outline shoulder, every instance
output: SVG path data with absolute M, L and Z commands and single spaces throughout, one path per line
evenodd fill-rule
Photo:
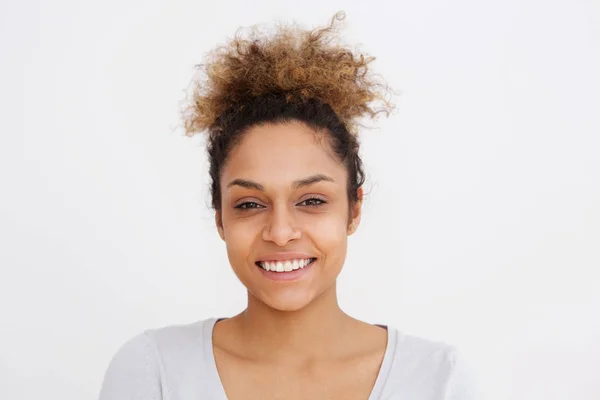
M 204 358 L 204 329 L 213 321 L 209 319 L 183 325 L 172 325 L 154 329 L 149 329 L 132 337 L 123 344 L 113 356 L 106 371 L 101 389 L 100 400 L 142 399 L 149 400 L 158 400 L 163 398 L 163 392 L 167 390 L 166 382 L 177 384 L 191 369 L 196 373 Z
M 409 379 L 413 381 L 437 381 L 445 379 L 452 373 L 457 356 L 457 351 L 455 347 L 442 342 L 434 341 L 411 335 L 406 335 L 400 332 L 396 332 L 396 338 L 393 371 L 396 377 Z
M 464 356 L 457 347 L 441 342 L 404 334 L 396 331 L 395 349 L 387 387 L 414 396 L 420 396 L 426 393 L 429 398 L 449 400 L 469 400 L 474 399 L 472 381 L 468 378 L 470 374 L 465 364 Z
M 141 333 L 125 342 L 113 356 L 105 373 L 100 393 L 100 400 L 120 400 L 144 398 L 151 400 L 157 400 L 162 399 L 160 383 L 160 374 L 154 345 L 150 337 L 145 333 Z
M 187 324 L 170 325 L 158 328 L 146 330 L 144 333 L 155 345 L 160 353 L 174 351 L 187 346 L 195 346 L 203 341 L 206 331 L 208 327 L 212 328 L 212 319 L 206 319 Z

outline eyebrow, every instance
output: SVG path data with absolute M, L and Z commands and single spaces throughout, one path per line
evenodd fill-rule
M 316 174 L 303 179 L 295 180 L 292 184 L 292 188 L 296 189 L 314 184 L 315 183 L 323 181 L 332 182 L 336 181 L 332 178 L 323 174 Z M 255 189 L 261 191 L 265 191 L 264 186 L 256 182 L 250 180 L 242 179 L 237 178 L 230 182 L 227 186 L 227 188 L 234 186 L 240 186 L 249 189 Z

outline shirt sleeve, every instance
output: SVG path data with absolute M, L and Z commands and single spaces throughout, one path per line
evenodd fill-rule
M 476 384 L 470 365 L 462 354 L 453 347 L 450 355 L 452 368 L 446 400 L 478 400 L 482 399 L 481 394 Z
M 163 400 L 162 394 L 159 368 L 155 351 L 155 347 L 151 338 L 144 333 L 132 338 L 123 345 L 112 358 L 105 374 L 98 400 Z

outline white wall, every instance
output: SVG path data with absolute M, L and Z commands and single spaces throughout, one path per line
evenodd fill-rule
M 208 206 L 206 162 L 201 138 L 185 138 L 177 127 L 179 104 L 194 68 L 206 51 L 230 37 L 237 27 L 277 19 L 298 21 L 308 27 L 325 24 L 339 8 L 347 12 L 345 39 L 379 58 L 373 67 L 402 92 L 395 116 L 375 123 L 378 128 L 362 132 L 369 193 L 361 229 L 352 239 L 348 262 L 340 280 L 341 302 L 347 311 L 368 321 L 392 324 L 406 332 L 459 345 L 469 355 L 489 399 L 600 399 L 600 116 L 600 3 L 594 0 L 412 1 L 166 1 L 1 1 L 0 6 L 0 294 L 0 399 L 94 399 L 111 356 L 126 339 L 146 328 L 233 314 L 244 306 L 245 292 L 230 270 Z

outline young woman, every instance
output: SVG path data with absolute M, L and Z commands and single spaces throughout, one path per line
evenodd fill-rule
M 357 230 L 361 216 L 363 173 L 356 133 L 356 118 L 390 111 L 391 106 L 385 99 L 389 89 L 368 75 L 368 65 L 373 59 L 332 43 L 336 21 L 344 17 L 338 13 L 326 28 L 306 32 L 295 27 L 279 27 L 275 34 L 236 39 L 211 53 L 203 67 L 205 75 L 197 81 L 192 102 L 184 115 L 188 135 L 207 130 L 213 205 L 217 231 L 226 244 L 229 262 L 248 293 L 247 309 L 230 318 L 210 318 L 186 325 L 149 330 L 127 342 L 112 359 L 100 393 L 100 400 L 150 400 L 329 399 L 352 400 L 398 399 L 415 400 L 470 399 L 454 348 L 402 334 L 392 327 L 373 325 L 353 319 L 339 308 L 336 295 L 336 280 L 346 257 L 347 237 Z

